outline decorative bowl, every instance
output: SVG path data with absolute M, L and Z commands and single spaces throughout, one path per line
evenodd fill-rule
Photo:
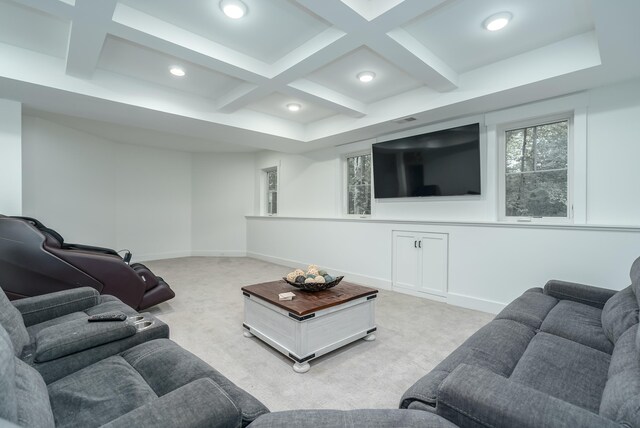
M 333 287 L 340 283 L 344 276 L 338 276 L 333 281 L 326 283 L 298 283 L 292 282 L 283 277 L 282 280 L 291 285 L 304 291 L 314 292 L 319 291 L 325 290 Z

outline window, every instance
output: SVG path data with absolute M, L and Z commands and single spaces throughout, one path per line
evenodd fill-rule
M 277 169 L 276 167 L 265 170 L 266 178 L 266 213 L 269 215 L 273 215 L 277 214 L 277 192 L 278 184 Z
M 503 136 L 504 172 L 502 187 L 504 191 L 502 201 L 502 212 L 504 217 L 552 218 L 557 219 L 569 217 L 570 197 L 569 172 L 570 158 L 570 120 L 565 118 L 506 129 Z
M 362 154 L 348 155 L 346 158 L 346 204 L 347 214 L 352 215 L 371 215 L 371 153 Z

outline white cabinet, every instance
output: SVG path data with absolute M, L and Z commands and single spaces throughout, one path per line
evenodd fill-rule
M 414 295 L 431 295 L 446 297 L 447 288 L 448 256 L 448 234 L 404 231 L 393 231 L 393 290 Z

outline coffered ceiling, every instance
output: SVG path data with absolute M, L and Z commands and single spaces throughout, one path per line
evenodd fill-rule
M 0 97 L 22 101 L 26 112 L 122 141 L 196 151 L 271 149 L 298 152 L 355 141 L 451 118 L 488 111 L 578 91 L 640 76 L 639 32 L 640 2 L 633 0 L 242 0 L 248 9 L 245 17 L 235 20 L 224 15 L 217 0 L 0 0 Z M 509 26 L 492 33 L 481 26 L 488 16 L 505 10 L 513 14 Z M 373 71 L 376 77 L 367 84 L 355 78 L 362 71 Z M 181 66 L 186 75 L 179 78 L 168 73 L 172 66 Z M 292 102 L 302 106 L 297 113 L 286 109 Z M 396 123 L 409 115 L 416 121 Z

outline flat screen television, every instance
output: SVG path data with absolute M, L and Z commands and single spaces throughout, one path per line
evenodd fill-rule
M 438 196 L 479 195 L 481 191 L 479 123 L 447 129 L 378 143 L 372 145 L 375 198 L 392 198 Z

